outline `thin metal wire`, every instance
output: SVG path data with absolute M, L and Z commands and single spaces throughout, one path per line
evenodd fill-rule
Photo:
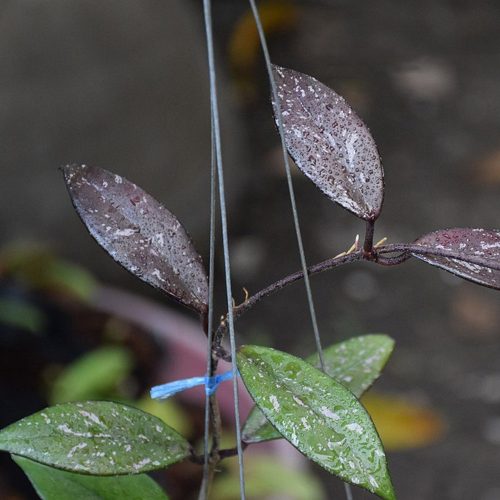
M 295 229 L 302 268 L 304 275 L 304 280 L 311 319 L 321 370 L 325 372 L 325 365 L 320 335 L 318 327 L 316 314 L 309 277 L 307 270 L 307 266 L 301 233 L 299 219 L 297 210 L 289 160 L 286 147 L 282 115 L 276 84 L 273 73 L 271 61 L 266 39 L 258 9 L 255 0 L 249 0 L 255 21 L 265 61 L 267 71 L 271 87 L 272 97 L 275 104 L 276 114 L 282 149 L 282 153 L 284 162 Z M 349 484 L 344 483 L 347 500 L 352 500 L 352 492 Z
M 233 314 L 232 293 L 228 238 L 227 219 L 224 184 L 223 167 L 221 148 L 220 126 L 217 95 L 215 62 L 211 10 L 211 0 L 203 0 L 209 68 L 211 112 L 213 123 L 213 130 L 215 141 L 216 159 L 222 232 L 227 304 L 227 320 L 229 327 L 229 335 L 231 351 L 233 378 L 234 411 L 238 457 L 239 469 L 240 495 L 241 500 L 245 500 L 245 488 L 240 416 L 239 405 L 238 382 L 236 360 L 236 347 Z
M 344 487 L 346 496 L 346 500 L 353 500 L 352 488 L 351 487 L 349 483 L 345 483 L 344 481 Z
M 216 161 L 215 140 L 213 122 L 211 118 L 211 158 L 210 181 L 210 222 L 209 281 L 207 343 L 207 377 L 211 376 L 212 358 L 212 350 L 214 307 L 214 286 L 215 238 L 215 223 L 216 201 Z M 199 500 L 207 500 L 209 492 L 208 476 L 209 470 L 208 466 L 209 456 L 209 438 L 210 416 L 210 396 L 206 392 L 205 400 L 204 439 L 204 462 L 202 486 L 199 495 Z
M 264 31 L 255 0 L 249 0 L 250 5 L 253 13 L 260 40 L 271 87 L 272 95 L 275 106 L 279 132 L 281 140 L 282 150 L 293 216 L 302 269 L 304 273 L 304 281 L 310 313 L 313 330 L 321 368 L 324 372 L 324 360 L 314 303 L 309 278 L 307 271 L 307 265 L 304 250 L 295 198 L 290 166 L 285 141 L 281 109 L 275 81 L 273 74 L 271 62 Z

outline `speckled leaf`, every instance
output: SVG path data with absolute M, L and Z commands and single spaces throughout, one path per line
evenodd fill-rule
M 70 195 L 76 210 L 89 231 L 99 244 L 119 263 L 129 271 L 147 283 L 171 295 L 183 304 L 200 312 L 205 312 L 207 308 L 208 287 L 206 274 L 201 258 L 194 248 L 190 238 L 176 217 L 152 197 L 139 187 L 120 176 L 98 167 L 73 165 L 68 165 L 62 169 Z
M 323 351 L 325 366 L 325 372 L 348 388 L 356 397 L 360 397 L 373 383 L 379 376 L 394 348 L 394 342 L 390 337 L 380 334 L 373 334 L 353 338 L 340 343 L 334 344 Z M 255 443 L 268 440 L 279 439 L 283 437 L 268 421 L 264 414 L 255 406 L 250 413 L 243 428 L 243 441 L 250 443 Z M 306 358 L 307 362 L 319 368 L 319 355 L 315 354 Z
M 382 445 L 371 419 L 354 395 L 341 384 L 303 360 L 283 352 L 259 346 L 244 346 L 239 350 L 237 361 L 241 376 L 250 394 L 269 420 L 289 442 L 312 460 L 345 481 L 358 485 L 388 500 L 395 498 Z
M 422 236 L 414 244 L 428 248 L 432 251 L 424 255 L 413 252 L 414 256 L 426 262 L 446 270 L 463 278 L 491 288 L 500 289 L 500 270 L 488 267 L 488 263 L 500 265 L 500 231 L 494 230 L 459 228 L 441 230 Z M 461 256 L 464 260 L 431 254 L 433 249 L 440 251 L 449 251 Z M 477 259 L 484 262 L 479 264 Z
M 20 466 L 28 477 L 40 498 L 44 500 L 64 500 L 71 499 L 80 500 L 84 499 L 93 500 L 141 500 L 145 499 L 152 500 L 168 500 L 167 496 L 156 482 L 148 476 L 144 474 L 121 476 L 93 476 L 64 471 L 49 467 L 19 456 L 12 456 L 13 460 Z
M 190 445 L 184 438 L 157 418 L 134 408 L 111 402 L 89 402 L 69 403 L 53 406 L 25 418 L 3 429 L 0 433 L 0 449 L 18 455 L 58 468 L 75 472 L 99 475 L 135 474 L 163 468 L 188 456 L 190 451 Z
M 290 69 L 274 66 L 274 72 L 281 109 L 287 149 L 297 165 L 328 197 L 364 220 L 374 220 L 379 216 L 383 200 L 384 175 L 376 145 L 367 127 L 341 96 L 314 78 Z

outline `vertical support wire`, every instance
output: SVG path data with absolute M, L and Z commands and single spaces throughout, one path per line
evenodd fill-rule
M 210 95 L 213 132 L 215 140 L 215 146 L 221 220 L 226 288 L 227 308 L 227 320 L 229 328 L 229 335 L 232 361 L 233 383 L 234 411 L 239 469 L 240 495 L 241 500 L 245 500 L 245 488 L 240 418 L 237 369 L 236 360 L 236 347 L 234 325 L 232 297 L 231 274 L 229 255 L 227 220 L 221 147 L 220 126 L 218 107 L 213 37 L 211 9 L 211 0 L 203 0 L 207 44 L 210 84 Z
M 259 36 L 271 88 L 272 97 L 275 104 L 276 114 L 283 155 L 291 205 L 301 264 L 304 275 L 304 281 L 314 335 L 321 368 L 324 372 L 324 360 L 317 320 L 307 267 L 296 204 L 291 172 L 285 140 L 281 108 L 275 80 L 273 74 L 271 61 L 265 35 L 260 16 L 255 0 L 249 0 Z
M 351 487 L 349 483 L 344 482 L 344 487 L 346 496 L 346 500 L 353 500 L 352 488 Z
M 214 266 L 215 256 L 215 223 L 216 201 L 216 153 L 213 120 L 211 115 L 211 157 L 210 180 L 210 219 L 209 252 L 209 285 L 208 308 L 207 347 L 207 368 L 206 377 L 212 376 L 212 350 L 213 328 L 214 306 L 214 282 L 215 270 Z M 210 417 L 210 397 L 207 390 L 205 392 L 204 438 L 204 458 L 203 477 L 199 496 L 200 500 L 207 500 L 209 493 L 209 439 Z
M 285 139 L 282 114 L 276 84 L 273 73 L 271 61 L 266 39 L 259 12 L 255 0 L 249 0 L 255 21 L 264 57 L 272 94 L 272 98 L 275 104 L 276 114 L 281 142 L 282 152 L 285 168 L 294 223 L 299 251 L 310 314 L 321 370 L 325 371 L 324 357 L 313 298 L 311 289 L 300 226 L 296 204 L 291 172 Z M 349 483 L 344 483 L 345 491 L 347 500 L 352 500 L 352 492 Z

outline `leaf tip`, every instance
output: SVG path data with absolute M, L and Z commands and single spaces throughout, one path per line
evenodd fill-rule
M 396 494 L 393 485 L 389 478 L 388 488 L 379 494 L 386 500 L 397 500 Z
M 279 65 L 275 64 L 271 64 L 272 70 L 275 75 L 283 76 L 283 72 L 285 69 L 285 68 Z
M 66 184 L 69 184 L 72 180 L 75 175 L 79 174 L 82 170 L 88 168 L 86 167 L 88 166 L 75 163 L 70 163 L 72 164 L 67 164 L 63 166 L 60 166 L 59 169 L 62 173 Z

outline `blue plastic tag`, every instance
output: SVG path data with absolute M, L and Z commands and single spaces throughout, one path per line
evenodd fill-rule
M 227 372 L 209 377 L 196 377 L 180 380 L 157 386 L 151 388 L 150 393 L 152 399 L 166 399 L 179 392 L 201 385 L 205 385 L 205 391 L 207 395 L 212 395 L 217 389 L 220 384 L 224 381 L 232 379 L 233 375 L 233 371 L 227 371 Z

